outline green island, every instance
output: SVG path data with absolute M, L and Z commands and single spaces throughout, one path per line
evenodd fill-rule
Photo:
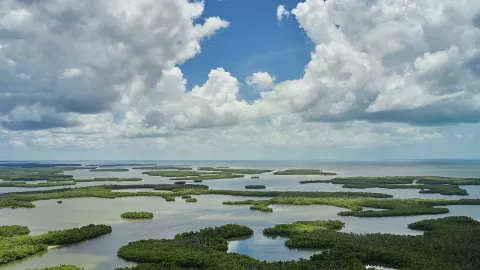
M 263 232 L 265 236 L 270 236 L 277 237 L 275 236 L 287 237 L 291 237 L 300 233 L 306 233 L 313 232 L 319 230 L 340 230 L 344 227 L 344 223 L 340 221 L 336 220 L 320 220 L 316 221 L 298 221 L 291 224 L 278 224 L 271 228 L 265 228 Z
M 0 183 L 0 187 L 17 187 L 28 188 L 49 187 L 64 186 L 68 186 L 75 185 L 77 184 L 73 182 L 51 182 L 39 183 L 31 184 L 24 182 L 20 182 L 14 181 L 16 182 L 2 182 Z M 70 181 L 74 180 L 70 179 Z
M 149 212 L 124 212 L 126 213 L 122 213 L 121 216 L 122 218 L 131 219 L 152 219 L 153 217 L 153 213 Z
M 208 171 L 221 172 L 229 174 L 260 174 L 270 172 L 272 172 L 272 170 L 258 169 L 234 169 L 226 167 L 200 167 L 196 170 L 201 171 Z
M 480 179 L 474 178 L 457 178 L 428 176 L 393 176 L 371 177 L 341 177 L 323 181 L 323 183 L 342 184 L 344 188 L 357 188 L 361 189 L 370 188 L 401 189 L 419 189 L 419 193 L 438 193 L 442 195 L 458 195 L 465 196 L 469 193 L 464 189 L 461 188 L 457 185 L 480 185 Z M 321 181 L 306 181 L 303 183 L 317 183 Z
M 239 178 L 243 178 L 244 175 L 229 173 L 218 171 L 214 172 L 192 171 L 171 171 L 165 170 L 167 171 L 149 171 L 141 173 L 151 176 L 155 176 L 168 177 L 172 180 L 178 181 L 179 180 L 207 180 L 224 179 Z
M 303 181 L 299 181 L 300 184 L 305 184 L 320 183 L 329 183 L 328 180 L 305 180 Z
M 184 185 L 187 183 L 184 181 L 177 181 L 175 182 L 174 183 L 174 184 L 179 185 Z
M 135 167 L 131 169 L 138 170 L 192 170 L 192 168 L 190 167 L 180 166 L 162 165 L 157 165 L 159 166 L 154 166 L 136 167 Z
M 271 212 L 274 210 L 268 206 L 273 204 L 284 205 L 330 205 L 348 209 L 351 211 L 342 211 L 337 214 L 343 216 L 370 217 L 406 216 L 415 215 L 443 214 L 449 212 L 449 208 L 443 208 L 438 206 L 459 205 L 480 205 L 480 199 L 439 200 L 419 199 L 370 198 L 366 197 L 352 198 L 326 197 L 322 198 L 290 197 L 279 196 L 266 200 L 227 201 L 222 204 L 229 205 L 250 205 L 250 209 L 267 212 Z M 377 210 L 364 210 L 362 207 L 374 208 Z
M 39 268 L 27 269 L 28 270 L 83 270 L 83 269 L 78 267 L 74 265 L 61 265 L 57 266 L 43 268 Z
M 95 172 L 128 172 L 129 170 L 130 169 L 118 168 L 99 168 L 95 169 L 92 169 L 88 171 Z
M 97 167 L 41 167 L 27 168 L 18 167 L 14 168 L 0 168 L 0 179 L 7 181 L 19 181 L 23 182 L 28 181 L 32 181 L 45 180 L 50 182 L 65 181 L 73 181 L 73 176 L 64 174 L 65 171 L 92 169 L 94 169 Z
M 118 250 L 118 254 L 121 258 L 139 263 L 140 265 L 122 269 L 140 270 L 145 269 L 183 269 L 187 268 L 202 269 L 308 269 L 322 269 L 335 270 L 342 269 L 363 270 L 367 264 L 388 265 L 396 269 L 423 269 L 427 270 L 448 269 L 480 269 L 480 223 L 468 217 L 446 217 L 446 218 L 418 221 L 407 226 L 412 229 L 425 231 L 424 235 L 416 236 L 385 234 L 358 234 L 337 232 L 344 226 L 341 221 L 300 221 L 289 224 L 279 224 L 272 228 L 265 228 L 264 234 L 271 237 L 280 236 L 290 238 L 284 243 L 288 248 L 307 249 L 315 249 L 323 252 L 315 254 L 308 259 L 301 259 L 297 261 L 283 261 L 269 262 L 257 260 L 248 256 L 234 253 L 227 253 L 227 241 L 232 237 L 251 235 L 247 227 L 231 224 L 220 227 L 203 229 L 198 232 L 177 234 L 174 239 L 144 240 L 129 243 Z M 221 232 L 216 230 L 230 226 L 230 232 Z
M 21 235 L 28 235 L 30 232 L 29 228 L 25 226 L 15 225 L 9 225 L 5 226 L 0 226 L 0 237 L 11 237 Z
M 188 203 L 196 203 L 198 200 L 195 198 L 187 198 L 186 201 Z
M 246 184 L 245 189 L 266 189 L 266 186 L 264 185 L 247 185 Z
M 9 236 L 0 236 L 0 264 L 24 258 L 42 251 L 46 251 L 48 246 L 55 245 L 65 245 L 79 242 L 94 238 L 111 232 L 111 227 L 106 225 L 95 225 L 91 224 L 80 228 L 52 231 L 45 234 L 37 236 L 29 236 L 24 234 L 25 228 L 20 229 L 21 234 L 16 233 Z M 6 229 L 7 233 L 10 229 Z
M 322 170 L 306 169 L 291 169 L 287 170 L 281 171 L 276 171 L 272 174 L 277 175 L 315 175 L 328 176 L 337 175 L 336 173 L 326 172 Z
M 181 197 L 182 199 L 186 199 L 191 198 L 191 195 L 182 195 Z
M 75 179 L 74 182 L 113 182 L 117 182 L 134 181 L 142 181 L 142 178 L 122 178 L 114 177 L 111 177 L 107 178 L 102 178 L 84 179 Z

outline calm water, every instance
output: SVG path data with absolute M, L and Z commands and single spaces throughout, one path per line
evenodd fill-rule
M 341 217 L 336 213 L 345 209 L 331 206 L 289 206 L 273 205 L 274 213 L 265 213 L 249 210 L 249 205 L 225 206 L 221 202 L 229 200 L 245 200 L 251 198 L 219 195 L 197 196 L 199 203 L 189 204 L 179 198 L 174 202 L 166 202 L 160 197 L 140 197 L 109 199 L 89 198 L 64 199 L 62 204 L 57 204 L 56 200 L 36 201 L 36 209 L 0 209 L 0 225 L 18 224 L 28 226 L 34 236 L 52 230 L 83 226 L 91 223 L 112 225 L 113 233 L 74 245 L 53 249 L 26 259 L 1 266 L 0 269 L 22 269 L 63 264 L 74 264 L 86 269 L 110 269 L 133 265 L 120 259 L 116 256 L 117 249 L 131 241 L 152 238 L 171 238 L 177 233 L 230 223 L 237 223 L 249 226 L 256 232 L 251 239 L 230 242 L 229 252 L 242 253 L 263 260 L 290 260 L 310 257 L 316 251 L 298 250 L 290 250 L 285 247 L 283 238 L 267 238 L 262 235 L 262 229 L 281 223 L 288 223 L 301 220 L 337 219 L 346 223 L 344 232 L 369 233 L 421 234 L 421 232 L 408 229 L 407 224 L 424 219 L 456 215 L 465 215 L 480 220 L 480 206 L 451 206 L 449 215 L 441 215 L 402 217 L 372 218 Z M 313 168 L 336 172 L 341 176 L 410 175 L 436 175 L 443 176 L 476 177 L 480 176 L 480 162 L 465 162 L 456 164 L 436 162 L 332 163 L 268 162 L 180 162 L 194 167 L 207 166 L 226 166 L 240 168 L 261 168 L 278 170 L 292 168 Z M 274 176 L 270 173 L 260 175 L 260 180 L 251 178 L 203 181 L 213 189 L 226 189 L 243 190 L 246 184 L 265 184 L 269 190 L 346 191 L 340 185 L 324 184 L 314 184 L 300 185 L 298 181 L 316 179 L 329 179 L 329 177 L 295 176 Z M 131 182 L 136 184 L 149 183 L 173 183 L 165 178 L 142 175 L 140 170 L 132 170 L 128 172 L 93 172 L 78 170 L 67 173 L 77 178 L 112 177 L 143 177 L 143 182 Z M 388 193 L 400 198 L 463 198 L 460 196 L 444 196 L 436 194 L 419 194 L 417 190 L 364 189 L 363 191 Z M 130 221 L 121 219 L 120 214 L 127 211 L 153 211 L 154 220 Z M 471 198 L 480 198 L 480 187 L 466 186 Z M 0 188 L 0 192 L 35 190 L 22 188 Z M 76 186 L 90 186 L 106 183 L 80 183 Z M 103 164 L 96 161 L 79 162 L 89 164 Z M 158 164 L 180 164 L 177 162 L 158 162 Z M 108 164 L 121 163 L 108 161 Z M 56 188 L 37 188 L 43 190 Z M 127 163 L 140 163 L 136 161 Z M 124 182 L 116 184 L 128 184 Z M 350 191 L 362 191 L 357 189 Z

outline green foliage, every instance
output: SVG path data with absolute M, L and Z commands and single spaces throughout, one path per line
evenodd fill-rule
M 48 245 L 61 245 L 75 243 L 97 237 L 111 232 L 111 227 L 106 225 L 94 225 L 92 224 L 78 228 L 55 231 L 51 231 L 46 234 L 38 236 L 24 236 L 0 237 L 0 264 L 24 258 L 30 255 L 47 250 Z
M 203 229 L 198 232 L 191 232 L 178 234 L 171 240 L 164 239 L 160 240 L 142 240 L 130 243 L 122 247 L 118 251 L 118 256 L 124 259 L 142 263 L 167 264 L 185 268 L 198 268 L 203 269 L 207 268 L 214 269 L 226 269 L 217 264 L 231 256 L 242 258 L 249 258 L 246 256 L 225 253 L 228 249 L 228 244 L 227 240 L 236 237 L 248 237 L 253 235 L 253 230 L 245 226 L 234 224 L 229 224 L 220 227 Z M 154 268 L 136 268 L 139 269 L 156 269 Z
M 195 198 L 188 198 L 187 197 L 186 202 L 191 203 L 196 203 L 198 200 Z
M 325 172 L 321 170 L 301 169 L 290 169 L 288 170 L 280 171 L 276 171 L 272 174 L 277 175 L 320 175 L 324 176 L 337 175 L 336 173 L 326 172 Z
M 426 220 L 410 224 L 409 228 L 427 230 L 423 236 L 412 236 L 385 234 L 369 234 L 363 235 L 337 232 L 328 230 L 317 230 L 309 232 L 293 233 L 290 239 L 285 242 L 286 246 L 290 248 L 301 248 L 328 249 L 328 251 L 312 256 L 312 261 L 318 261 L 329 260 L 333 257 L 345 257 L 356 258 L 364 263 L 373 262 L 371 261 L 392 265 L 398 269 L 480 269 L 480 223 L 468 217 L 448 217 L 435 220 Z
M 23 181 L 21 182 L 29 181 L 46 180 L 50 182 L 63 181 L 73 181 L 73 175 L 64 175 L 63 172 L 80 169 L 95 169 L 95 167 L 34 167 L 32 168 L 0 168 L 0 179 L 3 179 L 5 181 Z
M 12 199 L 8 199 L 0 198 L 0 208 L 20 208 L 18 207 L 27 208 L 34 208 L 35 206 L 35 205 L 29 202 Z
M 57 202 L 58 204 L 62 204 L 64 202 L 62 200 L 58 200 Z
M 362 183 L 356 184 L 350 183 L 352 184 L 344 184 L 342 188 L 357 188 L 361 189 L 368 188 L 375 188 L 398 189 L 420 189 L 419 193 L 438 193 L 442 195 L 468 195 L 467 191 L 455 185 L 445 185 L 441 184 L 433 185 L 434 184 L 428 185 L 408 185 L 386 184 L 382 184 Z
M 94 172 L 128 172 L 129 170 L 130 169 L 122 168 L 98 168 L 96 169 L 92 169 L 89 171 Z
M 272 204 L 297 205 L 330 205 L 350 209 L 350 211 L 344 211 L 337 213 L 342 216 L 370 217 L 405 216 L 416 215 L 441 214 L 449 212 L 448 208 L 434 207 L 434 206 L 457 205 L 480 205 L 480 199 L 441 200 L 411 199 L 397 199 L 358 197 L 359 198 L 339 197 L 319 197 L 315 198 L 303 197 L 289 197 L 279 196 L 268 200 L 258 200 L 232 201 L 222 202 L 226 205 L 251 205 L 250 209 L 270 212 L 274 211 L 268 206 Z M 369 210 L 363 210 L 362 207 L 375 208 L 379 211 Z
M 358 176 L 356 177 L 343 177 L 335 178 L 328 181 L 334 184 L 412 184 L 415 180 L 419 184 L 446 185 L 480 185 L 480 178 L 464 178 L 450 177 L 428 176 L 391 176 L 369 177 Z
M 29 184 L 25 182 L 2 182 L 1 184 L 0 182 L 0 187 L 19 187 L 26 188 L 45 187 L 65 186 L 75 185 L 77 183 L 72 182 L 50 182 L 43 183 Z M 72 179 L 70 179 L 70 181 L 74 180 Z
M 153 217 L 153 213 L 149 212 L 126 212 L 122 214 L 121 215 L 122 218 L 133 219 L 152 219 Z
M 194 181 L 194 182 L 199 183 L 199 182 L 203 182 L 203 180 L 197 179 L 195 180 Z
M 179 166 L 164 165 L 158 165 L 160 166 L 155 166 L 139 167 L 135 167 L 131 169 L 148 170 L 192 170 L 192 168 L 191 167 Z
M 30 233 L 30 229 L 29 231 L 28 227 L 17 225 L 10 225 L 8 226 L 0 226 L 0 237 L 11 237 L 21 235 L 27 235 Z
M 273 212 L 273 209 L 268 206 L 268 204 L 264 204 L 258 203 L 259 204 L 254 204 L 250 206 L 251 211 L 252 210 L 256 210 L 264 212 Z
M 78 267 L 74 265 L 60 265 L 58 266 L 42 268 L 26 269 L 29 270 L 83 270 L 83 269 Z
M 264 185 L 247 185 L 246 184 L 245 189 L 266 189 L 266 186 Z
M 272 172 L 272 170 L 254 169 L 231 169 L 227 167 L 217 167 L 215 168 L 211 167 L 201 167 L 197 169 L 200 171 L 212 171 L 225 173 L 230 174 L 260 174 L 268 172 Z
M 102 178 L 84 179 L 76 179 L 73 181 L 78 182 L 107 182 L 111 181 L 115 182 L 134 181 L 142 181 L 142 178 L 122 178 L 114 177 L 111 177 L 107 178 Z
M 51 231 L 46 234 L 36 237 L 43 243 L 49 245 L 62 245 L 75 243 L 98 237 L 105 234 L 111 233 L 112 229 L 111 226 L 105 225 L 97 225 L 91 224 L 79 228 L 67 229 L 65 230 Z
M 177 181 L 173 183 L 176 185 L 184 185 L 187 183 L 184 181 Z
M 232 174 L 224 173 L 210 173 L 208 174 L 203 175 L 188 177 L 179 177 L 169 179 L 171 180 L 210 180 L 227 179 L 242 178 L 245 176 L 243 175 Z
M 183 199 L 187 199 L 192 197 L 189 195 L 184 195 L 180 197 Z
M 265 228 L 263 233 L 268 236 L 276 236 L 291 237 L 294 235 L 301 233 L 311 232 L 319 230 L 339 230 L 344 227 L 344 223 L 340 221 L 336 220 L 326 220 L 328 221 L 321 220 L 316 221 L 298 221 L 291 224 L 278 224 L 273 228 Z
M 263 197 L 293 197 L 316 198 L 330 197 L 343 198 L 359 198 L 363 197 L 372 198 L 389 198 L 393 197 L 392 195 L 379 193 L 359 192 L 319 192 L 297 191 L 246 191 L 224 190 L 206 190 L 203 194 L 216 194 L 238 196 Z
M 306 181 L 301 181 L 298 183 L 303 184 L 319 183 L 328 183 L 328 181 L 326 180 L 304 180 Z

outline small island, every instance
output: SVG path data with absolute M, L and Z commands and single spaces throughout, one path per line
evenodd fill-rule
M 266 189 L 266 186 L 264 185 L 247 185 L 246 184 L 245 189 Z
M 153 213 L 149 212 L 128 212 L 121 214 L 122 219 L 123 218 L 130 219 L 152 219 L 153 217 Z
M 257 176 L 253 176 L 250 178 L 255 179 L 259 179 L 261 177 Z
M 196 203 L 198 200 L 195 198 L 187 198 L 186 201 L 188 203 Z
M 177 181 L 175 182 L 174 183 L 174 184 L 179 185 L 185 185 L 186 183 L 186 181 Z
M 322 170 L 310 169 L 291 169 L 287 170 L 281 171 L 276 171 L 272 174 L 277 175 L 313 175 L 330 176 L 337 175 L 336 173 L 326 172 Z

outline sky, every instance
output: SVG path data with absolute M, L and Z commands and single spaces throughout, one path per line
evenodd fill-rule
M 121 160 L 237 160 L 378 160 L 401 159 L 480 158 L 480 1 L 476 0 L 250 0 L 211 0 L 199 1 L 177 0 L 1 0 L 0 5 L 0 160 L 89 160 L 98 159 Z

